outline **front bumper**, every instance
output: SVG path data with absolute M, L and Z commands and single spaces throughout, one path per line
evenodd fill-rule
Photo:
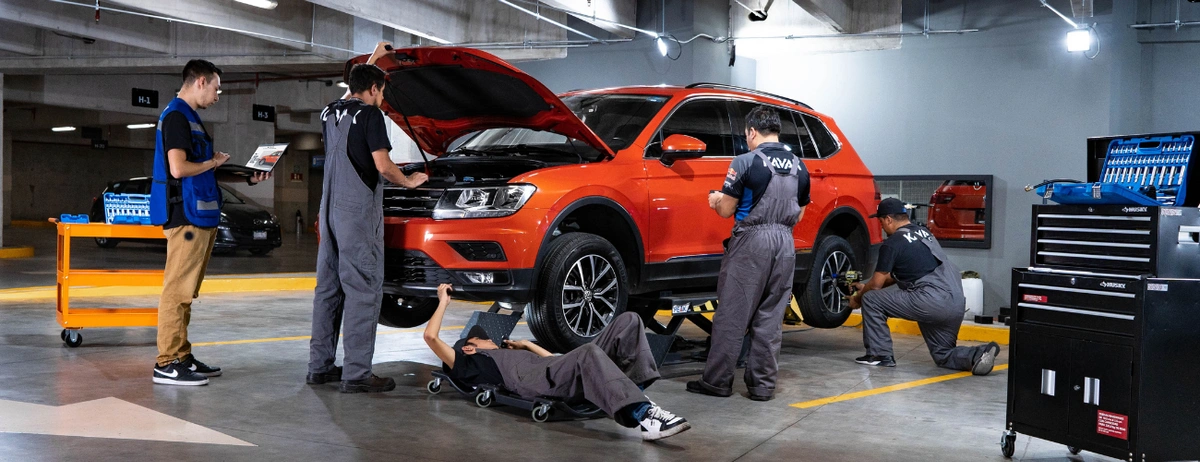
M 214 248 L 225 250 L 232 249 L 277 248 L 281 246 L 281 233 L 279 225 L 272 225 L 247 228 L 230 227 L 222 225 L 219 226 Z M 255 239 L 255 231 L 265 233 L 265 238 Z
M 385 249 L 384 293 L 406 297 L 436 298 L 438 284 L 448 283 L 454 286 L 454 298 L 467 301 L 495 301 L 520 304 L 532 302 L 533 269 L 459 269 L 451 270 L 444 268 L 423 252 L 414 250 Z M 475 284 L 468 280 L 464 273 L 490 273 L 495 282 L 491 284 Z

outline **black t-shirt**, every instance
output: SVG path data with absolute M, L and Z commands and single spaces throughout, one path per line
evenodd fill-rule
M 899 229 L 881 244 L 875 272 L 891 273 L 895 279 L 902 282 L 913 282 L 937 269 L 941 264 L 922 240 L 934 239 L 932 234 L 925 228 L 915 224 L 910 224 Z
M 179 111 L 174 111 L 164 118 L 162 124 L 163 152 L 168 158 L 164 158 L 168 179 L 177 180 L 171 174 L 168 152 L 172 149 L 183 149 L 187 154 L 187 159 L 193 162 L 194 156 L 192 142 L 191 126 L 185 115 Z M 168 229 L 193 224 L 187 219 L 181 203 L 173 200 L 181 196 L 181 186 L 172 185 L 168 184 L 168 198 L 169 218 L 163 228 Z M 201 121 L 201 126 L 210 143 L 211 139 Z
M 331 117 L 340 117 L 339 123 L 347 121 L 352 123 L 347 139 L 347 154 L 355 170 L 366 186 L 373 191 L 379 181 L 379 172 L 375 165 L 372 153 L 380 149 L 391 150 L 391 145 L 387 132 L 387 128 L 382 111 L 355 98 L 333 101 L 322 114 L 322 122 Z M 327 133 L 322 133 L 327 143 L 333 138 Z
M 723 193 L 739 200 L 734 219 L 740 222 L 745 218 L 762 197 L 776 169 L 760 161 L 756 154 L 752 152 L 736 156 L 731 164 L 722 189 Z M 799 205 L 803 207 L 810 203 L 810 178 L 804 165 L 792 152 L 785 149 L 783 143 L 762 143 L 758 148 L 773 162 L 781 166 L 789 166 L 793 162 L 797 162 L 799 183 L 797 197 Z
M 468 355 L 458 349 L 454 349 L 455 353 L 454 367 L 450 368 L 443 364 L 443 370 L 449 377 L 457 382 L 474 386 L 485 384 L 500 386 L 504 384 L 502 376 L 494 360 L 486 355 L 479 353 Z

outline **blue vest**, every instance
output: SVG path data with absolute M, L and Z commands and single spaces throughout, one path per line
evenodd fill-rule
M 203 129 L 198 115 L 183 99 L 175 98 L 167 106 L 161 115 L 158 123 L 150 204 L 151 223 L 155 225 L 165 225 L 169 218 L 169 203 L 173 202 L 181 205 L 187 219 L 194 226 L 210 228 L 218 226 L 222 203 L 222 196 L 212 169 L 197 175 L 180 179 L 172 179 L 166 153 L 163 146 L 162 123 L 168 114 L 177 111 L 183 114 L 189 122 L 191 130 L 192 148 L 186 160 L 198 163 L 214 158 L 214 151 Z M 181 195 L 173 200 L 169 197 L 170 185 L 180 185 Z

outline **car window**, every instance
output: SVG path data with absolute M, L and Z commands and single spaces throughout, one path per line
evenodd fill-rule
M 224 203 L 231 204 L 244 204 L 246 203 L 243 198 L 231 190 L 224 187 L 220 187 L 222 194 L 222 199 Z
M 662 140 L 674 134 L 688 135 L 698 139 L 706 144 L 705 157 L 726 157 L 734 155 L 735 138 L 741 138 L 744 144 L 744 137 L 740 132 L 735 135 L 730 123 L 729 106 L 725 100 L 713 99 L 687 101 L 671 114 L 670 118 L 661 126 L 658 134 L 647 150 L 647 156 L 654 158 L 661 156 L 661 146 Z
M 829 157 L 840 150 L 838 143 L 832 134 L 824 124 L 816 117 L 806 114 L 801 114 L 802 118 L 805 122 L 815 142 L 821 158 Z
M 582 94 L 561 99 L 590 129 L 615 152 L 628 147 L 669 99 L 665 96 L 646 95 L 601 94 Z
M 780 117 L 781 125 L 781 131 L 779 135 L 779 140 L 788 149 L 801 158 L 817 158 L 817 151 L 809 134 L 807 128 L 793 111 L 779 108 L 775 108 Z M 744 133 L 745 127 L 745 117 L 750 111 L 762 104 L 746 101 L 738 101 L 734 103 L 738 109 L 733 122 L 735 132 Z M 736 153 L 741 154 L 749 151 L 748 147 L 744 142 L 736 146 Z

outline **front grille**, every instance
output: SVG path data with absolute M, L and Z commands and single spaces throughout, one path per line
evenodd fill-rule
M 397 284 L 412 284 L 428 286 L 435 286 L 442 283 L 448 283 L 452 284 L 456 282 L 450 272 L 442 268 L 427 255 L 420 251 L 412 250 L 401 250 L 385 249 L 385 271 L 384 278 L 387 282 Z
M 456 241 L 448 244 L 457 252 L 469 261 L 507 261 L 502 248 L 499 243 L 487 241 Z
M 408 189 L 396 187 L 386 187 L 384 191 L 383 208 L 385 216 L 404 217 L 432 217 L 435 206 L 444 192 L 444 189 Z

